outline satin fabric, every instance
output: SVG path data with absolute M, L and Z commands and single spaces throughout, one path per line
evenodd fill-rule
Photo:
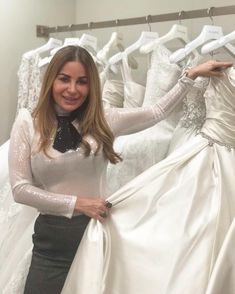
M 234 249 L 235 239 L 235 218 L 233 221 L 226 236 L 225 240 L 221 249 L 214 268 L 209 284 L 206 294 L 219 294 L 223 293 L 230 294 L 235 294 L 235 267 L 234 269 L 235 261 L 235 253 Z
M 226 265 L 226 256 L 234 256 L 231 245 L 234 230 L 232 225 L 235 209 L 234 167 L 235 163 L 235 116 L 234 107 L 235 85 L 231 80 L 235 75 L 235 71 L 231 68 L 222 79 L 212 78 L 206 94 L 208 111 L 208 116 L 202 130 L 211 139 L 199 135 L 195 136 L 160 163 L 152 167 L 107 199 L 114 204 L 110 216 L 103 225 L 92 220 L 89 225 L 76 255 L 64 287 L 62 294 L 72 293 L 77 294 L 89 293 L 96 294 L 117 294 L 121 293 L 136 294 L 144 293 L 153 294 L 205 294 L 207 290 L 214 294 L 213 289 L 221 289 L 222 283 L 224 287 L 222 293 L 235 293 L 234 284 L 228 275 L 222 282 L 216 279 L 216 272 L 228 268 L 229 264 Z

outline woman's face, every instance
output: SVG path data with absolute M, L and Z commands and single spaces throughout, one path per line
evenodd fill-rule
M 53 84 L 52 91 L 54 101 L 66 112 L 71 112 L 75 110 L 81 106 L 84 102 L 88 96 L 89 92 L 88 78 L 84 66 L 80 62 L 74 61 L 72 62 L 67 62 L 60 71 L 57 76 Z

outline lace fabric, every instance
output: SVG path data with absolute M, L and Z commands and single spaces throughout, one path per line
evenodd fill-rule
M 37 66 L 41 58 L 37 53 L 35 53 L 28 56 L 25 54 L 23 55 L 19 69 L 18 74 L 18 81 L 19 79 L 18 88 L 18 99 L 17 112 L 22 108 L 26 108 L 32 113 L 35 108 L 38 101 L 38 98 L 40 94 L 42 79 L 44 72 L 45 68 L 41 69 Z
M 205 91 L 208 84 L 209 79 L 207 78 L 197 78 L 195 82 L 194 87 L 186 96 L 183 100 L 183 116 L 180 121 L 180 125 L 185 128 L 191 128 L 195 130 L 200 130 L 205 121 L 206 115 L 206 105 L 204 96 L 203 96 Z

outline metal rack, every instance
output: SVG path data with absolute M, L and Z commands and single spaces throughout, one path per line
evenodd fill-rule
M 176 12 L 164 14 L 154 15 L 150 15 L 142 17 L 121 19 L 111 20 L 99 22 L 92 22 L 80 24 L 74 24 L 52 27 L 50 27 L 41 25 L 37 25 L 36 29 L 37 37 L 49 37 L 51 33 L 68 32 L 84 30 L 89 30 L 112 27 L 122 26 L 126 26 L 142 24 L 148 24 L 152 23 L 178 20 L 188 19 L 209 17 L 227 15 L 235 14 L 235 5 L 230 6 L 218 7 L 211 7 L 208 9 L 204 9 L 185 11 Z

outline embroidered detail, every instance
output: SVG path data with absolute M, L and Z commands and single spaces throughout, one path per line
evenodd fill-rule
M 198 134 L 202 136 L 204 138 L 208 140 L 208 144 L 209 146 L 213 146 L 215 144 L 219 144 L 217 145 L 223 146 L 227 148 L 230 153 L 232 149 L 235 149 L 235 146 L 229 145 L 231 144 L 223 143 L 221 142 L 215 139 L 214 139 L 207 135 L 203 132 L 198 132 Z
M 198 96 L 198 100 L 191 99 L 191 101 L 189 101 L 188 97 L 187 97 L 183 99 L 183 112 L 184 112 L 183 116 L 180 121 L 181 126 L 185 128 L 190 128 L 192 127 L 197 130 L 200 130 L 205 121 L 206 115 L 206 109 L 205 102 L 203 97 L 199 98 Z

